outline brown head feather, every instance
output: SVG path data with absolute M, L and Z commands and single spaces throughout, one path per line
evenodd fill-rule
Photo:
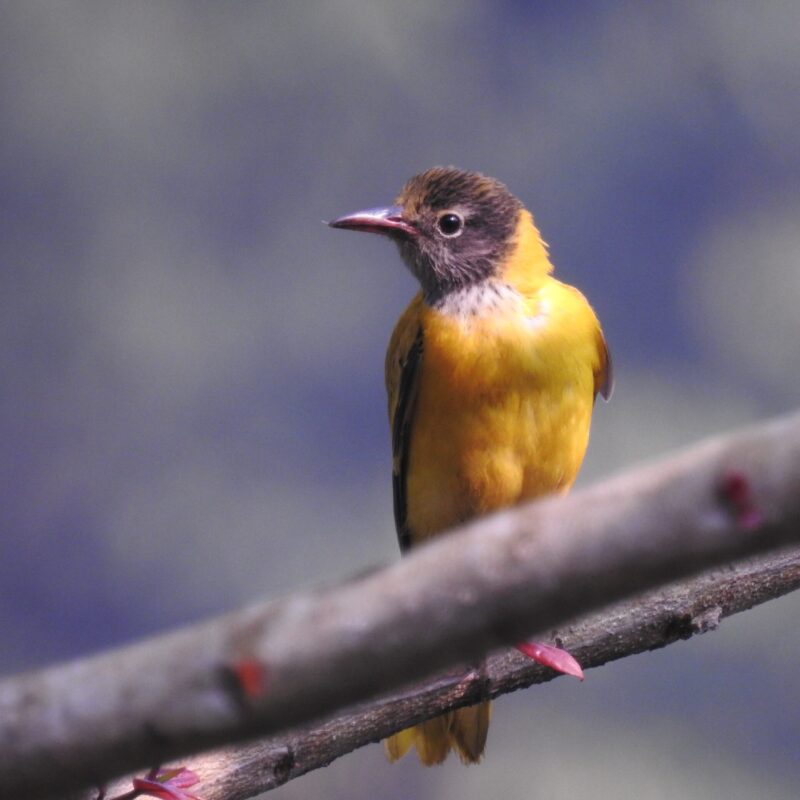
M 483 281 L 498 273 L 500 265 L 513 244 L 519 213 L 523 206 L 501 182 L 478 173 L 460 170 L 453 167 L 434 167 L 410 179 L 399 194 L 396 202 L 402 209 L 402 217 L 417 229 L 418 235 L 412 237 L 398 236 L 396 240 L 404 260 L 421 283 L 426 302 L 436 304 L 452 292 Z M 441 219 L 448 214 L 455 215 L 462 223 L 456 234 L 444 235 L 441 229 Z

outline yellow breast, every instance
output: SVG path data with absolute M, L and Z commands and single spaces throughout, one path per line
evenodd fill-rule
M 503 281 L 466 290 L 437 310 L 423 305 L 419 314 L 425 346 L 411 436 L 407 477 L 408 523 L 418 540 L 469 518 L 543 494 L 565 489 L 574 481 L 587 445 L 595 388 L 595 375 L 601 367 L 600 329 L 593 311 L 581 293 L 545 275 L 534 290 L 523 294 Z

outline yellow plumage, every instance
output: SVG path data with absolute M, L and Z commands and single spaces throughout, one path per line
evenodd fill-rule
M 594 397 L 604 379 L 607 357 L 598 320 L 582 293 L 552 278 L 546 251 L 527 211 L 520 213 L 518 242 L 502 272 L 505 284 L 519 296 L 500 297 L 482 312 L 459 316 L 430 308 L 418 294 L 398 321 L 387 352 L 386 373 L 390 423 L 394 426 L 403 362 L 420 329 L 424 345 L 410 435 L 407 480 L 408 525 L 414 543 L 472 517 L 570 486 L 576 476 L 586 449 Z
M 573 483 L 585 453 L 595 395 L 607 380 L 608 357 L 598 320 L 581 292 L 554 279 L 546 250 L 527 210 L 519 213 L 515 243 L 497 278 L 500 289 L 460 314 L 432 308 L 418 294 L 400 318 L 390 342 L 385 366 L 391 426 L 400 402 L 401 375 L 409 351 L 421 331 L 423 354 L 418 369 L 414 408 L 407 441 L 406 496 L 406 524 L 413 544 L 470 518 L 555 491 L 564 491 Z M 386 752 L 393 761 L 415 744 L 423 764 L 439 763 L 453 746 L 465 762 L 477 761 L 482 752 L 490 715 L 487 703 L 440 717 L 387 739 Z

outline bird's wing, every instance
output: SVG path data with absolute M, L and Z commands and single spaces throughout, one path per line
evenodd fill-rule
M 411 433 L 423 353 L 423 334 L 420 320 L 422 305 L 421 295 L 417 295 L 401 317 L 394 330 L 389 345 L 386 358 L 385 373 L 389 407 L 389 418 L 392 436 L 393 470 L 393 496 L 395 524 L 401 551 L 406 551 L 412 544 L 412 534 L 407 523 L 407 507 L 406 484 Z
M 612 359 L 602 331 L 598 327 L 598 351 L 600 358 L 599 365 L 595 372 L 594 377 L 595 396 L 599 393 L 605 401 L 609 401 L 612 395 L 614 386 L 614 379 Z

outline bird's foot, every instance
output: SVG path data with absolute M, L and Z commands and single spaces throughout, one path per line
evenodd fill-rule
M 534 661 L 561 673 L 573 676 L 582 681 L 584 680 L 584 673 L 578 661 L 567 651 L 549 644 L 531 641 L 515 645 L 516 649 Z

